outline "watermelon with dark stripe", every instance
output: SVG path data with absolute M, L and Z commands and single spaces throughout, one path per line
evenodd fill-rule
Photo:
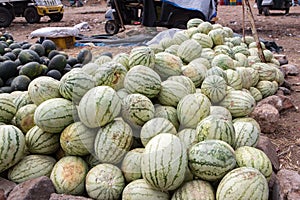
M 101 65 L 97 68 L 93 77 L 95 79 L 97 87 L 98 86 L 104 85 L 109 86 L 116 90 L 123 88 L 124 84 L 125 74 L 126 76 L 127 71 L 126 67 L 119 63 L 112 61 L 113 62 L 108 62 Z
M 34 125 L 35 127 L 34 120 L 34 113 L 37 107 L 35 104 L 28 104 L 22 107 L 16 112 L 15 117 L 15 123 L 18 128 L 20 128 L 20 129 L 23 133 L 27 133 L 29 129 L 31 129 Z
M 116 166 L 111 164 L 99 164 L 92 168 L 88 173 L 86 177 L 85 184 L 85 186 L 88 196 L 94 199 L 116 200 L 120 197 L 125 186 L 125 180 L 121 170 Z
M 38 105 L 45 101 L 46 100 L 54 98 L 58 98 L 62 96 L 61 95 L 59 91 L 59 81 L 54 79 L 54 78 L 46 76 L 43 76 L 36 78 L 30 82 L 30 83 L 28 87 L 28 93 L 30 98 L 34 104 Z
M 73 155 L 82 156 L 87 155 L 93 152 L 94 148 L 94 142 L 96 135 L 96 130 L 87 127 L 81 122 L 74 122 L 65 128 L 60 135 L 60 145 L 61 147 L 67 155 Z
M 125 178 L 128 183 L 135 180 L 140 179 L 142 178 L 141 167 L 141 163 L 142 153 L 144 152 L 144 148 L 135 148 L 126 153 L 126 154 L 122 162 L 121 167 L 122 173 L 123 173 Z
M 176 135 L 177 133 L 177 131 L 175 127 L 168 119 L 162 118 L 153 118 L 145 123 L 142 127 L 140 133 L 140 135 L 141 141 L 144 146 L 155 136 L 161 133 L 170 133 Z
M 162 191 L 173 190 L 177 188 L 181 185 L 185 178 L 185 173 L 188 165 L 186 147 L 177 136 L 169 133 L 162 133 L 152 138 L 148 143 L 145 148 L 142 158 L 141 165 L 142 175 L 146 182 L 152 186 Z
M 80 100 L 85 93 L 92 88 L 96 86 L 96 83 L 92 76 L 88 75 L 88 74 L 83 72 L 83 70 L 71 70 L 71 71 L 65 74 L 61 79 L 59 83 L 59 91 L 61 95 L 62 96 L 67 99 L 72 101 L 76 104 L 78 104 Z
M 130 149 L 133 142 L 133 133 L 131 127 L 125 122 L 120 118 L 116 118 L 115 120 L 108 124 L 100 128 L 97 133 L 96 137 L 94 141 L 94 149 L 96 156 L 100 162 L 107 163 L 116 164 L 120 162 L 123 157 Z
M 189 94 L 195 93 L 196 92 L 196 88 L 192 80 L 188 77 L 184 75 L 178 75 L 176 76 L 171 76 L 167 79 L 170 80 L 176 81 L 180 83 L 181 83 L 186 87 Z
M 13 101 L 15 105 L 17 110 L 22 107 L 28 104 L 32 104 L 33 102 L 30 97 L 28 93 L 28 91 L 21 91 L 20 94 L 15 97 Z
M 180 139 L 185 145 L 187 149 L 191 148 L 192 146 L 198 142 L 196 138 L 196 130 L 191 128 L 187 128 L 180 130 L 177 135 Z
M 171 106 L 164 106 L 157 104 L 155 107 L 155 113 L 154 117 L 162 117 L 168 119 L 175 127 L 177 131 L 179 127 L 179 120 L 178 122 L 177 112 L 176 108 L 175 108 Z
M 125 53 L 119 53 L 113 57 L 112 61 L 114 61 L 121 64 L 128 70 L 129 70 L 129 54 Z
M 226 107 L 218 106 L 211 106 L 210 109 L 210 115 L 221 115 L 224 119 L 231 120 L 232 120 L 232 118 L 231 114 L 228 109 L 224 108 Z
M 136 47 L 131 50 L 129 56 L 129 67 L 131 68 L 137 65 L 143 65 L 150 68 L 154 68 L 155 60 L 155 56 L 154 52 L 150 47 L 144 46 L 139 46 L 141 47 Z
M 61 98 L 54 98 L 45 101 L 38 106 L 35 111 L 34 116 L 34 120 L 35 124 L 43 130 L 47 132 L 54 133 L 59 133 L 66 127 L 73 122 L 73 114 L 76 109 L 72 102 L 68 100 Z
M 139 93 L 144 95 L 150 98 L 156 97 L 159 92 L 160 92 L 161 86 L 161 79 L 158 73 L 156 72 L 152 69 L 148 67 L 142 65 L 138 65 L 133 67 L 127 72 L 127 73 L 124 80 L 124 88 L 131 93 Z
M 196 144 L 191 147 L 188 153 L 189 161 L 189 166 L 192 173 L 197 177 L 203 180 L 212 181 L 216 181 L 221 180 L 223 176 L 227 174 L 230 171 L 235 168 L 236 164 L 235 153 L 232 147 L 227 143 L 223 141 L 219 140 L 205 140 Z
M 116 117 L 118 116 L 121 110 L 121 101 L 114 89 L 108 86 L 98 86 L 93 88 L 86 93 L 82 98 L 79 104 L 78 109 L 79 118 L 83 124 L 90 128 L 94 128 L 98 127 L 103 126 L 112 121 Z
M 265 177 L 257 169 L 250 167 L 242 167 L 234 169 L 230 172 L 222 179 L 217 188 L 216 195 L 216 200 L 223 200 L 244 199 L 251 199 L 268 200 L 269 196 L 269 190 L 268 183 Z
M 199 93 L 195 93 L 193 94 L 189 94 L 182 98 L 179 102 L 177 106 L 177 113 L 178 119 L 182 128 L 196 128 L 197 124 L 204 118 L 209 115 L 211 103 L 209 99 L 203 94 Z
M 206 34 L 200 33 L 196 33 L 192 35 L 192 39 L 196 40 L 202 47 L 203 48 L 212 48 L 213 46 L 214 45 L 212 40 L 211 37 L 210 37 Z
M 180 44 L 177 51 L 177 55 L 181 58 L 184 63 L 188 63 L 197 58 L 200 57 L 200 56 L 202 52 L 202 47 L 197 41 L 193 39 L 190 39 L 185 41 Z
M 87 174 L 88 170 L 88 166 L 86 162 L 80 157 L 76 156 L 65 156 L 58 161 L 56 162 L 50 175 L 50 178 L 54 186 L 57 193 L 62 194 L 80 195 L 83 194 L 85 187 L 85 178 Z
M 220 76 L 216 75 L 209 75 L 211 76 L 207 76 L 203 81 L 201 87 L 201 93 L 207 96 L 210 100 L 212 104 L 215 104 L 219 102 L 226 96 L 226 92 L 227 84 L 225 80 L 225 79 Z
M 0 161 L 1 159 L 0 166 L 0 173 L 11 167 L 17 163 L 22 159 L 25 154 L 25 138 L 21 130 L 15 126 L 11 125 L 0 125 L 0 155 Z
M 230 69 L 226 69 L 228 70 L 225 70 L 227 77 L 227 85 L 232 87 L 236 90 L 241 90 L 243 88 L 242 81 L 240 75 L 237 71 Z
M 265 98 L 269 96 L 273 95 L 277 92 L 278 88 L 278 84 L 273 84 L 273 80 L 272 82 L 270 81 L 259 81 L 255 87 L 261 92 L 263 98 Z
M 0 94 L 0 122 L 6 123 L 10 123 L 13 118 L 15 115 L 17 111 L 17 109 L 13 101 L 13 98 L 9 97 L 11 95 L 5 94 Z
M 177 56 L 167 52 L 162 52 L 155 54 L 155 62 L 154 71 L 156 71 L 160 76 L 163 80 L 164 80 L 170 76 L 180 75 L 182 71 L 181 69 L 183 65 L 182 60 Z
M 183 184 L 182 186 L 175 191 L 171 199 L 172 200 L 215 200 L 215 193 L 214 189 L 210 183 L 206 181 L 200 180 L 193 180 Z
M 19 183 L 32 179 L 44 176 L 50 177 L 51 172 L 56 162 L 56 161 L 53 157 L 44 155 L 29 155 L 25 157 L 19 162 L 11 168 L 9 170 L 8 175 L 8 179 L 14 182 Z
M 256 146 L 258 143 L 259 138 L 260 134 L 260 131 L 254 123 L 242 121 L 237 121 L 233 123 L 233 124 L 235 131 L 235 142 L 233 146 L 236 150 L 239 147 L 245 146 L 249 146 L 256 147 Z
M 157 190 L 159 189 L 154 188 L 150 185 L 143 179 L 138 179 L 128 184 L 124 189 L 122 195 L 122 200 L 143 200 L 141 199 L 150 200 L 169 200 L 170 198 L 168 193 L 163 191 Z
M 153 118 L 154 118 L 155 109 L 153 104 L 150 99 L 143 95 L 138 93 L 136 94 L 130 94 L 123 100 L 122 109 L 121 113 L 124 120 L 132 126 L 135 127 L 139 127 L 143 125 L 148 121 Z
M 37 126 L 34 126 L 26 133 L 25 138 L 26 146 L 28 151 L 33 154 L 51 154 L 57 151 L 60 145 L 59 142 L 60 134 L 55 134 L 46 132 Z
M 235 152 L 237 164 L 240 167 L 252 167 L 258 169 L 265 177 L 269 182 L 270 179 L 273 171 L 272 168 L 272 164 L 270 160 L 266 154 L 261 150 L 253 147 L 247 146 L 242 146 L 244 147 L 239 147 Z
M 221 140 L 231 145 L 231 146 L 234 145 L 235 141 L 235 130 L 233 124 L 231 120 L 226 118 L 221 115 L 209 115 L 209 116 L 200 121 L 197 125 L 196 129 L 196 133 L 197 141 L 202 141 L 208 139 L 214 139 Z
M 201 63 L 197 63 L 193 61 L 187 65 L 182 68 L 182 74 L 185 76 L 190 78 L 194 84 L 195 87 L 199 87 L 203 81 L 205 77 L 207 71 L 207 67 L 203 64 Z
M 254 110 L 256 103 L 255 99 L 252 96 L 252 95 L 246 92 L 242 91 L 229 91 L 225 97 L 220 103 L 221 106 L 223 106 L 228 109 L 233 117 L 241 117 L 246 116 L 252 112 Z

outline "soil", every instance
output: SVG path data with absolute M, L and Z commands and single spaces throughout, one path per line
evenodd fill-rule
M 104 0 L 90 0 L 81 7 L 70 7 L 68 2 L 64 0 L 65 8 L 64 17 L 61 22 L 50 22 L 48 17 L 43 17 L 40 23 L 34 24 L 27 24 L 24 18 L 16 18 L 13 22 L 10 27 L 0 29 L 1 32 L 8 32 L 13 35 L 15 41 L 26 41 L 33 43 L 37 41 L 37 38 L 29 38 L 30 33 L 35 30 L 44 27 L 71 27 L 82 22 L 88 22 L 90 28 L 86 31 L 80 33 L 88 36 L 105 34 L 104 26 L 105 22 L 104 14 L 109 8 Z M 266 16 L 262 15 L 258 17 L 258 10 L 252 7 L 255 23 L 259 37 L 268 41 L 273 41 L 284 50 L 279 54 L 285 54 L 290 64 L 300 67 L 300 6 L 291 7 L 289 15 L 284 15 L 284 11 L 277 11 L 271 10 L 271 16 Z M 267 134 L 276 146 L 280 161 L 280 168 L 291 169 L 300 172 L 300 113 L 296 110 L 289 110 L 282 113 L 281 114 L 277 130 L 272 134 Z M 231 28 L 237 33 L 242 34 L 243 21 L 242 6 L 222 6 L 218 5 L 218 23 Z M 291 93 L 289 96 L 298 108 L 300 105 L 300 75 L 296 76 L 289 76 L 285 78 L 291 85 Z M 116 47 L 112 48 L 106 47 L 90 47 L 95 53 L 100 53 L 109 51 L 115 54 L 119 52 L 129 52 L 132 47 Z M 135 31 L 139 32 L 148 31 L 142 25 L 127 25 L 125 31 L 116 35 L 119 37 L 125 37 Z M 245 27 L 245 31 L 246 35 L 252 35 L 251 31 L 249 19 L 246 14 Z M 63 50 L 70 55 L 75 55 L 80 51 L 80 47 Z M 249 4 L 253 5 L 255 1 L 251 0 Z M 158 31 L 165 29 L 163 28 L 157 28 Z

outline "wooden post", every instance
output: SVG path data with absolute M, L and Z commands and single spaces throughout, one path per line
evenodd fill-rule
M 257 31 L 255 25 L 253 13 L 251 9 L 251 7 L 249 1 L 250 0 L 243 0 L 243 5 L 244 3 L 247 10 L 247 13 L 250 20 L 251 28 L 253 36 L 257 45 L 259 58 L 261 59 L 261 61 L 265 63 L 266 62 L 265 57 L 263 53 L 263 50 L 260 42 L 259 39 Z M 244 30 L 244 27 L 243 28 Z

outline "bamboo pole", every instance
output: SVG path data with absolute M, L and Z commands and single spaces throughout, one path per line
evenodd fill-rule
M 251 9 L 251 7 L 249 1 L 250 0 L 243 0 L 243 4 L 244 4 L 247 10 L 248 17 L 250 20 L 251 27 L 252 33 L 256 43 L 258 49 L 258 53 L 259 57 L 261 60 L 261 61 L 265 63 L 266 61 L 264 56 L 263 51 L 261 44 L 259 40 L 258 34 L 256 29 L 255 24 L 253 13 Z M 245 28 L 244 26 L 243 29 Z

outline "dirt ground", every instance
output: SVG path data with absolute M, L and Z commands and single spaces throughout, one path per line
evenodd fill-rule
M 40 23 L 36 24 L 27 24 L 24 18 L 19 18 L 15 19 L 10 27 L 0 29 L 1 33 L 7 31 L 13 35 L 16 41 L 22 41 L 35 42 L 37 38 L 31 39 L 28 37 L 32 31 L 42 27 L 71 27 L 82 22 L 88 22 L 89 26 L 89 31 L 81 32 L 81 34 L 88 36 L 105 34 L 104 25 L 105 20 L 104 16 L 105 12 L 109 8 L 103 0 L 90 0 L 81 7 L 69 7 L 67 1 L 65 1 L 65 13 L 62 22 L 50 23 L 48 17 L 43 17 Z M 300 67 L 300 6 L 291 7 L 290 13 L 287 17 L 283 11 L 271 11 L 271 16 L 257 16 L 258 13 L 256 8 L 252 8 L 259 37 L 269 41 L 274 41 L 278 46 L 282 46 L 284 51 L 280 53 L 286 55 L 290 63 Z M 281 168 L 297 170 L 300 174 L 300 112 L 292 110 L 282 113 L 277 130 L 272 134 L 268 135 L 277 147 L 278 154 L 280 159 Z M 242 6 L 218 6 L 218 23 L 231 28 L 237 33 L 242 33 Z M 296 106 L 300 106 L 300 76 L 291 76 L 286 78 L 292 85 L 292 92 L 290 96 Z M 99 53 L 107 51 L 115 53 L 124 51 L 127 52 L 131 49 L 127 47 L 117 47 L 113 48 L 105 47 L 96 47 L 92 50 Z M 117 35 L 125 38 L 127 34 L 133 31 L 138 31 L 145 30 L 142 26 L 138 25 L 126 26 L 126 31 Z M 251 34 L 249 19 L 246 16 L 245 28 L 247 36 Z M 65 49 L 68 54 L 75 55 L 79 52 L 80 48 Z M 250 5 L 254 5 L 253 0 Z M 159 27 L 158 30 L 164 30 Z

